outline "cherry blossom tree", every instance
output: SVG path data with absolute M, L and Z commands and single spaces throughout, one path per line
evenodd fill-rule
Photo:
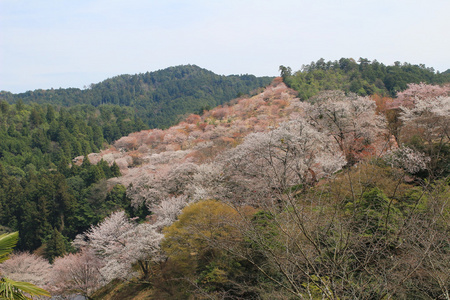
M 182 209 L 190 203 L 187 196 L 182 195 L 177 197 L 171 197 L 160 202 L 160 204 L 154 207 L 153 211 L 157 218 L 157 220 L 154 225 L 158 228 L 161 229 L 172 224 L 174 222 L 175 222 L 180 213 L 181 213 Z
M 192 176 L 192 180 L 189 185 L 186 186 L 185 194 L 194 202 L 196 201 L 208 199 L 220 199 L 224 197 L 228 192 L 231 192 L 224 187 L 225 182 L 225 178 L 223 162 L 219 159 L 214 162 L 210 163 L 205 163 L 199 166 L 196 173 Z
M 114 253 L 114 245 L 123 245 L 125 242 L 124 235 L 134 227 L 134 224 L 129 221 L 124 211 L 119 211 L 113 213 L 99 224 L 91 227 L 87 232 L 81 235 L 78 235 L 74 242 L 74 246 L 80 248 L 80 247 L 89 245 L 96 255 L 100 257 L 105 257 Z
M 117 247 L 115 253 L 109 257 L 105 266 L 102 270 L 106 278 L 111 279 L 117 278 L 128 279 L 132 276 L 139 275 L 132 271 L 133 265 L 138 265 L 141 272 L 144 277 L 147 277 L 150 273 L 152 264 L 161 260 L 163 257 L 160 251 L 160 242 L 164 236 L 158 231 L 158 227 L 152 224 L 147 223 L 143 223 L 135 226 L 124 235 L 124 243 Z
M 195 114 L 192 114 L 188 116 L 185 121 L 189 124 L 196 124 L 200 122 L 201 121 L 201 117 L 199 115 Z
M 52 280 L 51 283 L 51 291 L 58 295 L 70 295 L 75 293 L 88 297 L 98 288 L 107 283 L 99 270 L 104 266 L 102 260 L 94 254 L 92 250 L 88 248 L 84 248 L 79 252 L 75 254 L 69 254 L 63 257 L 56 258 L 51 271 Z
M 163 199 L 167 196 L 166 189 L 161 178 L 166 175 L 160 174 L 165 172 L 161 168 L 161 173 L 155 174 L 142 175 L 135 179 L 132 184 L 129 185 L 127 189 L 127 194 L 131 199 L 131 204 L 134 208 L 138 208 L 142 205 L 146 205 L 148 207 L 152 207 L 157 204 Z
M 413 108 L 401 107 L 402 111 L 402 120 L 405 122 L 416 120 L 421 117 L 430 117 L 428 116 L 436 117 L 448 117 L 450 113 L 450 96 L 441 96 L 437 97 L 423 98 L 418 98 Z
M 385 112 L 389 121 L 389 126 L 392 132 L 396 137 L 398 139 L 409 139 L 408 134 L 408 130 L 400 132 L 407 135 L 406 138 L 399 134 L 403 124 L 400 115 L 405 114 L 405 110 L 417 111 L 417 107 L 423 106 L 423 101 L 428 102 L 440 97 L 446 97 L 450 96 L 450 85 L 448 84 L 443 86 L 426 84 L 422 83 L 418 84 L 411 83 L 406 90 L 397 94 L 397 98 L 394 98 L 386 107 L 389 109 Z
M 0 299 L 30 299 L 30 297 L 39 296 L 43 296 L 50 297 L 50 293 L 42 288 L 38 287 L 31 283 L 22 281 L 17 281 L 7 277 L 0 273 Z M 17 243 L 19 238 L 19 233 L 17 230 L 16 232 L 0 234 L 0 263 L 7 261 L 10 257 L 10 255 Z M 25 268 L 29 268 L 29 265 L 26 265 Z
M 157 226 L 146 223 L 138 224 L 128 219 L 124 211 L 119 211 L 112 214 L 99 224 L 90 228 L 86 233 L 78 236 L 74 241 L 74 245 L 80 247 L 86 247 L 92 250 L 94 254 L 102 260 L 104 264 L 100 269 L 100 272 L 107 282 L 115 278 L 128 279 L 136 275 L 132 267 L 137 264 L 145 277 L 148 274 L 150 262 L 160 260 L 159 251 L 159 245 L 162 235 L 157 230 Z
M 392 104 L 391 107 L 397 107 L 401 106 L 406 107 L 413 107 L 415 102 L 420 99 L 433 98 L 444 96 L 450 96 L 450 85 L 445 85 L 441 86 L 422 83 L 417 84 L 415 83 L 409 83 L 407 89 L 397 94 L 397 97 Z
M 127 188 L 127 194 L 132 200 L 133 207 L 138 207 L 145 204 L 151 212 L 165 199 L 178 196 L 184 194 L 187 187 L 193 181 L 193 176 L 197 173 L 198 165 L 188 162 L 177 164 L 166 164 L 158 166 L 158 172 L 139 177 Z
M 286 191 L 294 187 L 298 188 L 314 182 L 320 178 L 331 174 L 339 170 L 346 162 L 341 152 L 331 141 L 330 137 L 324 133 L 318 131 L 302 118 L 283 123 L 277 128 L 267 133 L 256 133 L 248 135 L 242 144 L 224 154 L 223 157 L 234 194 L 242 197 L 242 201 L 257 201 L 262 199 L 263 195 L 275 195 L 279 199 L 286 196 Z
M 340 149 L 345 155 L 349 164 L 354 164 L 358 159 L 359 153 L 368 145 L 375 141 L 384 131 L 386 123 L 384 117 L 376 113 L 376 103 L 368 97 L 360 97 L 356 95 L 351 95 L 347 96 L 341 91 L 330 91 L 319 94 L 311 99 L 313 104 L 304 103 L 305 116 L 312 126 L 313 126 L 319 131 L 331 136 Z
M 118 140 L 114 143 L 114 146 L 119 149 L 133 150 L 137 149 L 138 145 L 138 141 L 136 137 L 132 135 L 128 135 L 130 136 L 123 137 Z
M 171 168 L 167 175 L 163 180 L 168 193 L 172 195 L 179 195 L 183 193 L 187 185 L 192 181 L 193 177 L 198 171 L 198 165 L 188 162 L 186 163 L 182 163 Z
M 51 270 L 51 266 L 46 259 L 36 255 L 25 252 L 12 254 L 10 258 L 1 264 L 0 265 L 0 270 L 2 274 L 13 280 L 19 281 L 23 281 L 28 282 L 46 289 L 48 289 L 51 280 L 50 276 Z
M 401 142 L 406 144 L 411 147 L 415 147 L 419 150 L 426 153 L 431 159 L 429 162 L 429 170 L 433 176 L 439 175 L 446 172 L 445 165 L 448 164 L 448 155 L 446 156 L 446 150 L 450 143 L 450 96 L 438 96 L 440 97 L 421 98 L 417 98 L 413 107 L 401 107 L 401 115 L 400 117 L 403 122 L 403 126 L 401 130 Z
M 383 158 L 393 167 L 399 168 L 403 169 L 412 174 L 419 172 L 421 170 L 427 169 L 427 164 L 431 159 L 424 154 L 408 147 L 403 147 L 395 150 L 387 152 Z

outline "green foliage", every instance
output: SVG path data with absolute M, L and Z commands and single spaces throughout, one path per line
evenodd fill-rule
M 115 161 L 114 161 L 112 165 L 111 164 L 110 172 L 110 176 L 113 177 L 120 177 L 121 175 L 120 169 L 119 168 Z
M 378 94 L 381 95 L 388 95 L 395 97 L 397 92 L 401 91 L 406 89 L 408 83 L 420 83 L 441 84 L 450 82 L 450 77 L 448 73 L 435 73 L 434 68 L 428 68 L 423 65 L 412 65 L 408 63 L 401 64 L 397 62 L 392 66 L 387 66 L 375 60 L 371 62 L 365 58 L 360 58 L 357 63 L 354 59 L 342 58 L 338 61 L 326 61 L 322 58 L 316 62 L 312 62 L 308 65 L 304 65 L 301 70 L 293 73 L 289 67 L 280 66 L 281 75 L 285 84 L 299 92 L 299 97 L 303 100 L 309 99 L 320 91 L 327 90 L 342 90 L 346 92 L 352 92 L 362 96 Z
M 292 196 L 261 204 L 264 209 L 250 215 L 241 206 L 234 207 L 215 201 L 203 201 L 186 207 L 176 222 L 167 228 L 163 248 L 168 255 L 171 268 L 178 272 L 162 273 L 161 277 L 168 276 L 165 282 L 158 282 L 157 290 L 173 289 L 168 282 L 186 277 L 194 286 L 180 285 L 177 295 L 187 291 L 192 298 L 202 294 L 212 298 L 255 298 L 362 299 L 412 298 L 423 299 L 439 299 L 444 295 L 450 278 L 447 274 L 449 251 L 448 235 L 449 225 L 449 187 L 444 179 L 421 187 L 405 183 L 399 171 L 382 164 L 360 163 L 357 167 L 344 170 L 334 178 L 310 189 L 285 191 Z
M 258 211 L 253 217 L 251 221 L 253 224 L 255 231 L 261 232 L 263 233 L 258 235 L 258 242 L 253 239 L 248 239 L 249 246 L 254 250 L 258 250 L 261 244 L 259 242 L 263 241 L 264 245 L 272 249 L 282 249 L 283 247 L 277 240 L 279 234 L 279 229 L 276 225 L 275 215 L 270 212 L 264 211 Z
M 55 227 L 49 239 L 47 240 L 45 250 L 45 255 L 47 259 L 48 259 L 50 263 L 53 263 L 54 259 L 57 257 L 63 256 L 66 252 L 66 249 L 64 237 Z
M 312 193 L 309 188 L 297 185 L 287 189 L 278 200 L 277 195 L 246 214 L 218 201 L 202 201 L 186 207 L 175 223 L 165 229 L 165 238 L 162 247 L 169 259 L 161 263 L 159 278 L 144 278 L 152 281 L 156 294 L 160 293 L 162 299 L 199 298 L 205 295 L 215 298 L 287 298 L 301 295 L 305 297 L 342 299 L 351 298 L 425 298 L 426 290 L 430 299 L 440 297 L 437 279 L 447 268 L 449 248 L 447 239 L 449 211 L 448 179 L 424 187 L 407 185 L 396 172 L 384 164 L 369 169 L 361 164 L 336 175 L 336 184 L 322 181 Z M 267 80 L 250 76 L 219 76 L 194 66 L 186 66 L 132 76 L 119 76 L 90 87 L 86 90 L 71 89 L 29 92 L 21 95 L 2 93 L 1 97 L 15 104 L 0 101 L 0 221 L 2 230 L 20 230 L 19 250 L 34 250 L 44 246 L 46 256 L 50 261 L 68 251 L 67 242 L 115 210 L 122 209 L 142 219 L 149 213 L 145 205 L 137 210 L 132 209 L 124 185 L 108 186 L 106 179 L 121 176 L 117 163 L 110 166 L 104 160 L 93 166 L 87 159 L 81 166 L 69 165 L 74 156 L 85 155 L 126 134 L 150 126 L 170 126 L 182 114 L 215 106 L 239 94 L 245 93 Z M 406 83 L 422 81 L 435 83 L 448 82 L 448 73 L 437 74 L 423 66 L 401 65 L 388 66 L 362 58 L 357 62 L 351 59 L 342 59 L 337 62 L 326 62 L 322 59 L 293 74 L 290 68 L 280 67 L 283 80 L 298 91 L 301 98 L 306 99 L 325 89 L 342 89 L 362 95 L 375 94 L 392 94 L 406 87 Z M 426 144 L 421 136 L 408 140 L 409 145 L 419 150 L 439 153 L 436 160 L 442 178 L 450 173 L 448 164 L 449 148 Z M 1 279 L 0 295 L 11 294 L 19 283 Z M 411 252 L 417 255 L 420 266 L 414 274 L 417 261 L 405 262 L 415 267 L 402 268 L 402 260 L 409 258 Z M 5 258 L 17 241 L 15 236 L 4 250 L 0 246 L 0 260 Z M 383 291 L 385 280 L 397 288 L 396 294 Z M 383 273 L 388 268 L 392 274 Z
M 193 204 L 185 208 L 177 221 L 166 229 L 166 239 L 163 245 L 167 252 L 174 255 L 172 259 L 183 260 L 191 260 L 194 256 L 191 254 L 208 256 L 207 244 L 215 239 L 225 239 L 236 233 L 232 220 L 236 213 L 232 209 L 217 201 L 212 200 L 208 200 Z M 185 242 L 179 243 L 181 238 Z M 209 236 L 212 240 L 208 240 Z
M 110 212 L 120 210 L 125 210 L 130 217 L 140 216 L 138 217 L 142 220 L 145 220 L 145 217 L 151 213 L 147 210 L 145 205 L 140 209 L 135 210 L 131 205 L 131 200 L 127 196 L 126 191 L 126 187 L 117 183 L 108 193 L 105 200 L 102 204 L 102 212 L 104 212 L 105 216 Z
M 3 262 L 9 258 L 9 254 L 11 253 L 13 249 L 16 245 L 18 240 L 18 236 L 19 236 L 18 232 L 12 232 L 14 233 L 9 233 L 1 234 L 0 237 L 0 263 Z
M 354 219 L 354 224 L 355 228 L 362 229 L 363 234 L 369 236 L 373 236 L 374 234 L 385 235 L 390 232 L 393 233 L 398 227 L 398 221 L 401 216 L 399 209 L 392 204 L 392 203 L 379 188 L 375 187 L 363 193 L 360 198 L 354 203 L 351 202 L 347 203 L 346 207 Z
M 103 127 L 103 133 L 106 140 L 110 142 L 124 135 L 124 131 L 131 132 L 138 131 L 148 126 L 152 128 L 163 128 L 172 125 L 178 121 L 180 116 L 196 112 L 207 106 L 215 107 L 237 97 L 238 94 L 248 93 L 260 87 L 268 85 L 273 78 L 269 77 L 256 77 L 252 75 L 238 75 L 222 76 L 193 65 L 184 65 L 148 73 L 133 75 L 120 75 L 92 85 L 88 89 L 82 90 L 73 88 L 65 89 L 37 90 L 19 94 L 13 94 L 6 92 L 0 92 L 0 98 L 12 103 L 16 103 L 16 109 L 26 103 L 47 104 L 70 107 L 81 107 L 80 104 L 97 107 L 106 119 L 114 118 L 116 122 L 111 122 Z M 40 113 L 36 110 L 37 122 L 46 117 L 48 124 L 53 119 L 51 110 L 44 114 L 42 108 Z M 123 112 L 124 108 L 132 108 L 133 113 L 132 117 Z M 4 105 L 4 110 L 8 108 Z M 139 117 L 134 120 L 135 116 Z
M 36 170 L 33 164 L 28 164 L 25 168 L 28 172 L 19 175 L 11 172 L 11 167 L 5 168 L 0 163 L 0 225 L 22 232 L 18 246 L 20 250 L 34 250 L 47 243 L 49 251 L 48 258 L 59 256 L 64 250 L 60 251 L 56 240 L 74 239 L 75 235 L 87 229 L 92 224 L 97 222 L 117 208 L 123 208 L 132 212 L 130 201 L 126 196 L 126 187 L 115 187 L 108 197 L 105 183 L 105 179 L 112 178 L 114 169 L 103 162 L 97 165 L 86 163 L 81 167 L 75 166 L 65 169 L 63 174 L 55 170 Z M 143 210 L 141 215 L 145 215 L 149 212 Z
M 41 106 L 36 104 L 30 105 L 21 104 L 21 112 L 14 109 L 5 109 L 6 113 L 2 113 L 0 117 L 0 138 L 2 142 L 0 146 L 0 162 L 7 168 L 10 175 L 23 176 L 16 168 L 23 170 L 27 164 L 32 164 L 38 170 L 43 169 L 50 169 L 57 165 L 62 173 L 66 173 L 70 161 L 77 156 L 99 151 L 103 147 L 104 142 L 110 142 L 134 131 L 142 129 L 142 121 L 134 115 L 134 111 L 130 108 L 105 105 L 99 108 L 87 105 L 65 108 L 61 108 L 58 113 L 51 105 Z M 117 177 L 117 170 L 114 171 Z
M 236 225 L 237 212 L 230 207 L 220 202 L 212 200 L 208 200 L 192 204 L 185 208 L 177 221 L 166 229 L 165 239 L 162 246 L 168 255 L 171 262 L 176 264 L 181 278 L 191 278 L 200 289 L 213 294 L 223 291 L 232 291 L 231 295 L 239 290 L 237 282 L 243 280 L 242 275 L 245 267 L 238 259 L 234 258 L 225 250 L 234 243 L 242 239 Z
M 44 296 L 51 297 L 50 293 L 32 284 L 25 282 L 15 281 L 4 277 L 0 279 L 0 295 L 1 299 L 22 300 L 32 300 L 33 298 L 26 296 L 27 294 L 33 296 Z

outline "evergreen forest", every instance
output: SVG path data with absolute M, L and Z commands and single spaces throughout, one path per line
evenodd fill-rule
M 215 107 L 242 95 L 247 94 L 270 83 L 273 77 L 256 77 L 252 75 L 231 75 L 227 76 L 219 75 L 195 65 L 184 65 L 142 74 L 117 76 L 89 86 L 83 90 L 73 88 L 29 91 L 24 93 L 14 94 L 4 91 L 0 93 L 0 98 L 12 104 L 21 100 L 27 104 L 31 103 L 45 105 L 49 104 L 59 107 L 72 107 L 84 104 L 94 107 L 100 107 L 104 105 L 111 105 L 123 107 L 130 107 L 136 117 L 141 120 L 150 128 L 166 128 L 180 120 L 180 116 L 190 113 L 202 111 L 202 109 Z
M 371 61 L 366 58 L 359 58 L 357 62 L 351 58 L 344 58 L 334 61 L 326 61 L 322 58 L 317 61 L 302 66 L 301 70 L 294 72 L 290 67 L 280 66 L 280 71 L 284 81 L 288 86 L 299 92 L 300 99 L 308 99 L 320 91 L 327 90 L 341 90 L 347 92 L 352 92 L 362 96 L 372 95 L 376 94 L 384 96 L 396 97 L 396 94 L 406 89 L 408 84 L 413 83 L 442 84 L 450 82 L 450 69 L 444 72 L 440 73 L 422 64 L 418 65 L 407 63 L 396 62 L 392 65 L 387 66 L 375 60 Z

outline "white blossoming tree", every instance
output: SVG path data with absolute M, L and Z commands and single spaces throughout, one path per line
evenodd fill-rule
M 354 95 L 347 96 L 341 91 L 330 91 L 321 93 L 312 99 L 313 104 L 304 103 L 305 117 L 309 123 L 319 131 L 327 135 L 331 136 L 340 149 L 345 155 L 349 164 L 353 164 L 358 161 L 360 152 L 364 150 L 367 146 L 374 142 L 377 137 L 384 132 L 386 122 L 383 116 L 376 114 L 376 103 L 368 97 L 361 97 Z
M 146 223 L 138 224 L 129 219 L 122 210 L 112 214 L 99 224 L 90 228 L 85 234 L 77 236 L 74 242 L 75 246 L 91 249 L 97 257 L 101 258 L 104 264 L 100 269 L 100 272 L 107 281 L 117 278 L 124 279 L 128 279 L 137 274 L 133 270 L 133 265 L 138 265 L 144 276 L 148 274 L 149 270 L 149 266 L 151 262 L 159 259 L 159 245 L 162 235 L 157 230 L 157 226 Z
M 424 153 L 431 158 L 428 162 L 428 170 L 432 176 L 438 176 L 444 173 L 450 172 L 448 164 L 448 157 L 447 150 L 450 145 L 450 96 L 438 96 L 440 97 L 417 98 L 412 107 L 401 107 L 402 112 L 400 117 L 403 122 L 403 126 L 401 130 L 401 142 L 419 151 Z
M 95 255 L 91 249 L 86 248 L 75 254 L 69 254 L 63 257 L 59 257 L 55 259 L 51 272 L 51 291 L 58 295 L 65 295 L 80 294 L 86 297 L 88 297 L 98 288 L 107 283 L 99 270 L 103 267 L 103 263 L 101 259 Z
M 132 205 L 136 208 L 142 205 L 146 205 L 151 212 L 165 199 L 179 196 L 185 194 L 186 189 L 192 182 L 195 175 L 198 171 L 198 165 L 189 162 L 187 163 L 175 164 L 162 167 L 159 168 L 157 173 L 139 177 L 128 187 L 127 194 L 132 200 Z
M 384 157 L 385 161 L 389 163 L 393 167 L 400 168 L 412 174 L 419 172 L 421 170 L 427 169 L 427 164 L 431 159 L 424 154 L 408 147 L 403 147 L 397 149 L 393 151 L 389 151 Z
M 28 282 L 43 288 L 48 289 L 50 281 L 51 266 L 47 260 L 39 256 L 26 252 L 12 254 L 9 259 L 0 264 L 0 272 L 12 280 Z
M 267 133 L 257 133 L 248 135 L 243 143 L 223 155 L 229 184 L 229 188 L 233 190 L 234 199 L 239 198 L 246 202 L 253 201 L 255 203 L 268 196 L 278 199 L 288 196 L 287 191 L 295 192 L 295 189 L 314 182 L 323 177 L 338 171 L 346 162 L 340 150 L 331 142 L 330 137 L 314 128 L 302 118 L 283 123 L 277 128 Z

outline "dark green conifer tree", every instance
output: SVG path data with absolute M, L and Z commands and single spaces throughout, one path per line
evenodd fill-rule
M 121 176 L 120 168 L 119 167 L 116 163 L 115 161 L 114 161 L 110 168 L 111 170 L 111 176 L 113 177 L 117 177 Z
M 46 244 L 45 251 L 45 257 L 50 261 L 48 262 L 53 263 L 54 259 L 57 257 L 63 256 L 66 252 L 64 237 L 56 228 L 54 228 Z

